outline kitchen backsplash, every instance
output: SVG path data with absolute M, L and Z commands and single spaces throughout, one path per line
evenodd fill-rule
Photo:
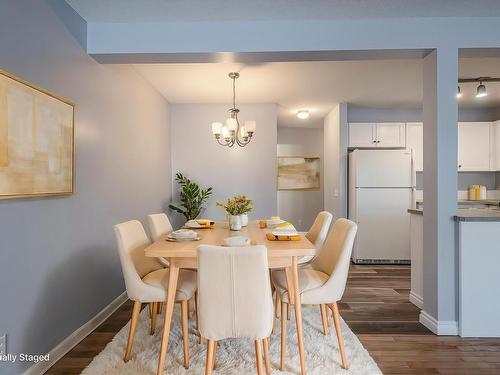
M 482 185 L 486 186 L 488 190 L 493 190 L 500 189 L 500 172 L 458 172 L 458 190 L 462 190 L 467 191 L 470 185 Z M 423 172 L 416 172 L 416 187 L 418 191 L 423 189 Z

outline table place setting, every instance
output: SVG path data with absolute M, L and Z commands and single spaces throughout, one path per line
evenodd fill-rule
M 166 240 L 172 242 L 193 241 L 197 241 L 201 240 L 201 236 L 196 232 L 192 230 L 188 229 L 181 229 L 174 231 L 167 235 Z

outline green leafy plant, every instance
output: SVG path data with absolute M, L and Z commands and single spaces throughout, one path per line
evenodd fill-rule
M 245 195 L 238 195 L 232 198 L 228 198 L 224 203 L 217 202 L 217 206 L 223 208 L 228 214 L 233 215 L 240 215 L 245 214 L 251 211 L 253 207 L 252 204 L 252 200 L 248 199 Z
M 200 214 L 203 208 L 203 205 L 212 194 L 212 187 L 201 189 L 198 184 L 192 181 L 181 173 L 177 173 L 175 179 L 180 186 L 180 207 L 173 204 L 169 204 L 169 208 L 183 215 L 188 220 L 196 219 Z

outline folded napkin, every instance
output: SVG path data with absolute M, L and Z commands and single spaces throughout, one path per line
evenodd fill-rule
M 198 220 L 188 220 L 190 221 L 186 222 L 185 227 L 190 228 L 208 228 L 212 227 L 215 223 L 214 221 L 206 219 L 200 219 Z
M 206 226 L 213 226 L 215 223 L 215 221 L 207 219 L 198 219 L 200 220 L 196 220 L 196 221 L 199 225 Z
M 198 234 L 194 231 L 187 229 L 180 229 L 176 231 L 175 231 L 170 234 L 171 237 L 175 239 L 196 239 L 198 236 Z
M 296 241 L 300 240 L 302 236 L 295 231 L 273 231 L 267 233 L 266 236 L 269 241 Z

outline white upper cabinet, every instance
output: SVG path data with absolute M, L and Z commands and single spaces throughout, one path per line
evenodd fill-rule
M 405 123 L 349 123 L 349 147 L 356 148 L 404 148 L 406 143 L 405 136 Z
M 396 148 L 403 148 L 406 146 L 405 133 L 405 123 L 376 123 L 376 139 L 377 147 Z
M 413 163 L 415 171 L 419 172 L 423 171 L 423 123 L 406 123 L 406 147 L 413 150 Z
M 490 146 L 491 130 L 491 123 L 487 122 L 469 122 L 465 123 L 459 123 L 458 128 L 458 171 L 491 171 L 491 155 Z
M 349 123 L 349 147 L 353 147 L 366 148 L 376 147 L 376 123 Z
M 492 150 L 492 164 L 493 170 L 498 171 L 500 171 L 500 120 L 492 124 L 492 140 L 491 144 Z

